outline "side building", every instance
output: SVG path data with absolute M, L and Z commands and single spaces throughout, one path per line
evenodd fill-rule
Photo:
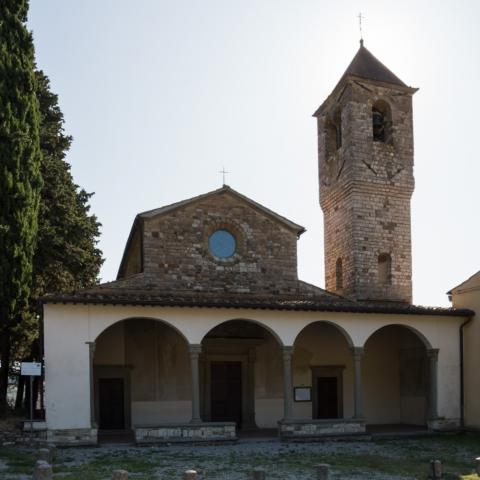
M 463 385 L 462 405 L 464 424 L 464 428 L 469 429 L 480 430 L 480 403 L 479 399 L 480 387 L 480 377 L 478 369 L 480 365 L 480 316 L 478 312 L 480 312 L 480 271 L 479 271 L 463 282 L 448 292 L 454 308 L 466 309 L 467 308 L 477 313 L 468 319 L 461 325 L 461 332 L 462 356 L 463 364 L 461 381 Z

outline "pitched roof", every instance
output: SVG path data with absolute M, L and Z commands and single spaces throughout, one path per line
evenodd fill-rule
M 351 77 L 356 78 L 375 81 L 392 85 L 399 87 L 401 90 L 414 93 L 418 90 L 417 88 L 409 87 L 392 72 L 369 51 L 363 44 L 363 39 L 360 43 L 360 47 L 352 60 L 330 95 L 320 106 L 312 116 L 317 117 L 325 108 L 329 108 L 329 103 L 332 99 L 335 101 L 335 93 L 342 90 L 338 88 L 343 85 L 346 79 Z
M 276 213 L 264 206 L 241 194 L 227 185 L 223 185 L 221 188 L 188 199 L 155 209 L 143 212 L 138 214 L 138 217 L 145 218 L 150 218 L 167 213 L 182 207 L 212 196 L 228 193 L 248 204 L 252 207 L 262 212 L 293 230 L 299 235 L 305 232 L 305 228 Z
M 398 85 L 404 87 L 408 86 L 401 80 L 382 63 L 365 47 L 364 47 L 362 42 L 359 49 L 348 67 L 342 77 L 342 79 L 350 75 L 372 80 Z
M 453 293 L 458 293 L 471 289 L 476 289 L 480 288 L 480 271 L 478 271 L 461 283 L 446 293 L 450 295 Z
M 470 316 L 474 313 L 468 309 L 440 308 L 417 306 L 403 303 L 366 301 L 360 302 L 345 298 L 299 280 L 297 293 L 291 294 L 264 294 L 232 293 L 197 291 L 175 291 L 161 290 L 154 287 L 149 288 L 144 286 L 134 287 L 128 279 L 108 283 L 68 294 L 45 295 L 41 300 L 45 304 L 54 303 L 73 304 L 127 305 L 150 306 L 221 308 L 301 311 L 338 312 L 393 314 L 433 315 L 438 316 Z

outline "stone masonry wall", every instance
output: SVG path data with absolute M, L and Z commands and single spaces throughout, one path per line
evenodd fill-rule
M 390 300 L 411 302 L 411 238 L 410 199 L 414 188 L 413 167 L 413 136 L 411 92 L 368 81 L 348 80 L 345 88 L 339 91 L 340 97 L 334 94 L 325 102 L 318 117 L 320 201 L 324 216 L 326 289 L 358 299 Z M 372 118 L 372 105 L 380 99 L 391 107 L 392 141 L 388 143 L 373 141 Z M 342 146 L 332 155 L 327 155 L 328 130 L 326 126 L 331 116 L 340 109 L 341 113 Z M 391 258 L 391 279 L 386 282 L 379 281 L 378 258 L 380 254 L 388 254 Z M 338 258 L 342 258 L 343 270 L 343 288 L 337 290 L 336 279 L 336 263 Z
M 252 293 L 295 293 L 297 288 L 297 236 L 296 232 L 227 192 L 204 198 L 173 211 L 145 220 L 143 241 L 144 273 L 146 283 L 166 290 L 185 290 L 219 292 Z M 232 257 L 224 259 L 216 258 L 208 249 L 208 239 L 216 229 L 227 229 L 236 237 L 237 251 Z

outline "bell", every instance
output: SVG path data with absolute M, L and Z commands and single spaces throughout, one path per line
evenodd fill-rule
M 384 124 L 384 117 L 381 113 L 377 111 L 373 111 L 372 113 L 372 117 L 373 123 L 374 128 L 379 128 L 383 126 Z

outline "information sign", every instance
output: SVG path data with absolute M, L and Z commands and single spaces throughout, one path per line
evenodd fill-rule
M 22 362 L 21 365 L 21 375 L 24 376 L 41 376 L 41 372 L 42 368 L 41 363 L 37 362 Z

